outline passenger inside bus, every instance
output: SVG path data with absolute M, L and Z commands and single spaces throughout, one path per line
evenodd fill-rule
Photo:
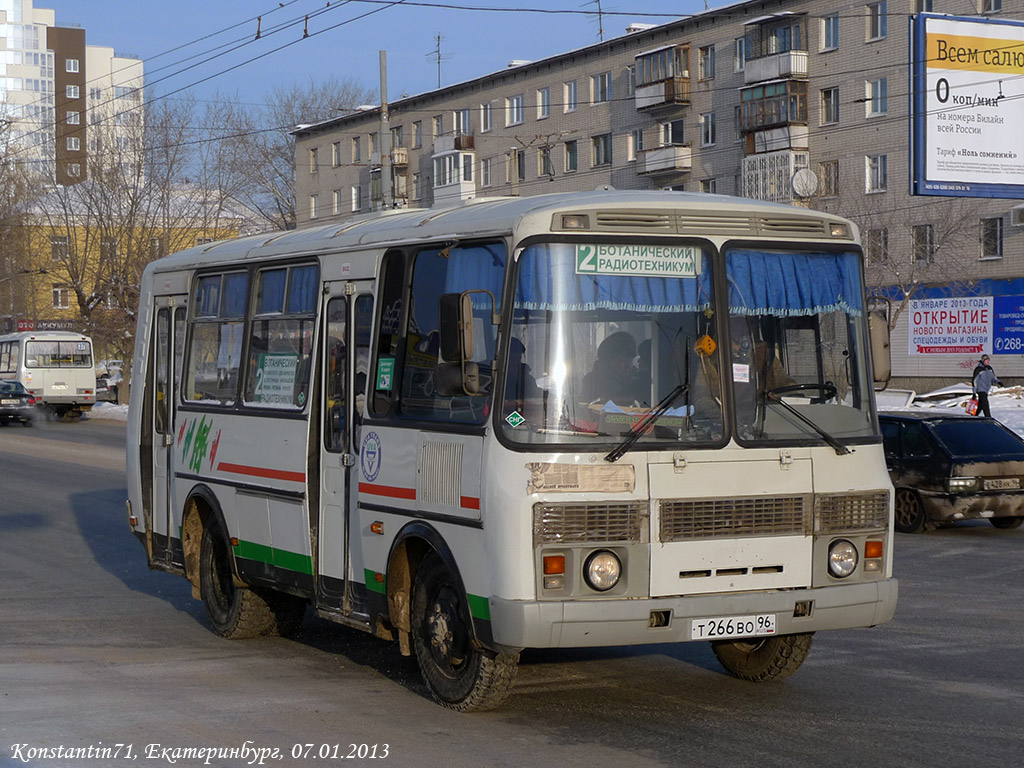
M 634 405 L 636 390 L 636 374 L 633 365 L 637 352 L 636 340 L 629 332 L 619 331 L 605 338 L 598 347 L 596 360 L 590 372 L 585 375 L 582 382 L 581 395 L 585 402 L 611 401 L 621 406 Z

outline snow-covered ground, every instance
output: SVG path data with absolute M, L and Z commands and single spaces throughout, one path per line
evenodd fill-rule
M 128 404 L 123 405 L 101 402 L 94 405 L 87 418 L 91 420 L 109 420 L 126 422 L 128 415 Z
M 934 409 L 938 411 L 964 412 L 967 401 L 972 397 L 970 384 L 959 384 L 922 394 L 916 394 L 907 390 L 888 390 L 877 393 L 878 406 L 880 410 L 903 410 Z M 993 417 L 1024 438 L 1024 386 L 994 388 L 989 397 L 990 408 Z

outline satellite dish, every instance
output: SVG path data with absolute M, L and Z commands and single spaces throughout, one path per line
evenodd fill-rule
M 791 184 L 794 193 L 799 197 L 805 198 L 813 195 L 816 191 L 818 187 L 818 179 L 814 171 L 805 168 L 796 172 L 792 177 Z

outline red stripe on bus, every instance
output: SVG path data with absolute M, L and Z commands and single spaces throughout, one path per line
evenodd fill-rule
M 416 499 L 416 489 L 394 487 L 367 483 L 359 483 L 358 489 L 360 493 L 393 498 L 412 500 Z
M 460 496 L 460 504 L 462 508 L 468 509 L 479 510 L 480 508 L 480 499 L 474 497 Z
M 304 483 L 306 479 L 305 473 L 257 467 L 221 462 L 217 467 L 219 471 L 243 475 L 270 479 L 283 480 L 300 483 Z

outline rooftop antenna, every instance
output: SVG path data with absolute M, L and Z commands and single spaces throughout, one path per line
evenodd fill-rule
M 601 5 L 601 0 L 590 0 L 592 1 L 584 4 L 585 5 L 596 5 L 599 30 L 598 29 L 599 40 L 603 42 L 603 11 Z
M 435 49 L 426 55 L 427 57 L 435 59 L 437 68 L 437 87 L 441 88 L 441 66 L 443 61 L 447 61 L 452 58 L 452 54 L 443 54 L 441 50 L 441 43 L 444 38 L 439 32 L 435 36 Z

